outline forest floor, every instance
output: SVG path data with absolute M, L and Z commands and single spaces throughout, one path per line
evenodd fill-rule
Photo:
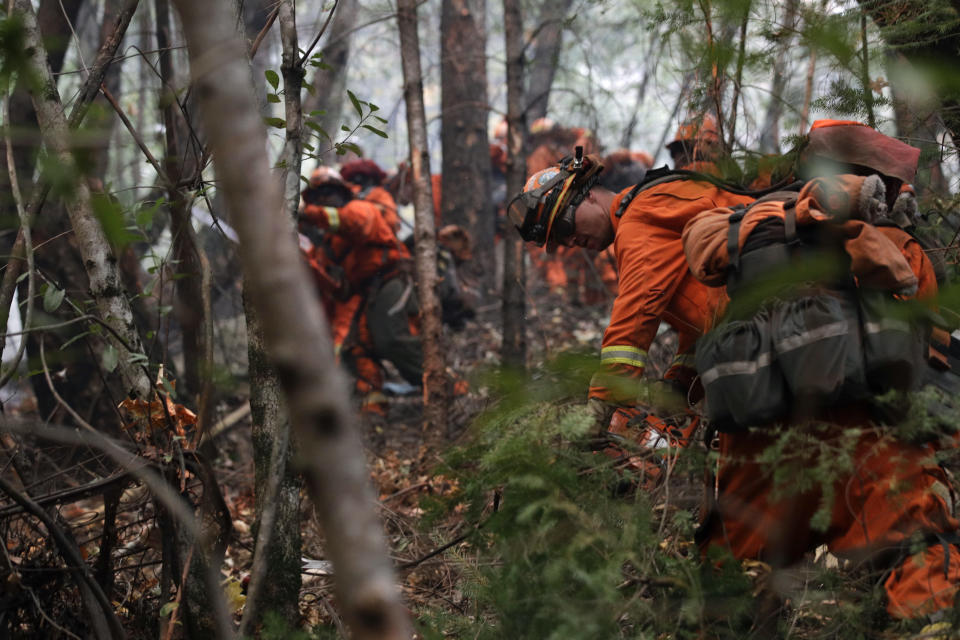
M 437 472 L 448 450 L 469 441 L 474 418 L 497 405 L 488 383 L 499 358 L 499 319 L 492 310 L 483 311 L 461 331 L 447 333 L 450 378 L 469 381 L 469 391 L 452 401 L 449 426 L 444 433 L 423 433 L 419 393 L 388 396 L 389 416 L 380 430 L 362 423 L 371 481 L 377 496 L 386 535 L 406 602 L 413 613 L 441 610 L 465 618 L 478 615 L 467 583 L 477 575 L 481 556 L 467 537 L 478 527 L 460 508 L 427 523 L 423 498 L 443 498 L 459 492 L 458 479 Z M 117 547 L 113 553 L 117 613 L 132 637 L 155 637 L 156 611 L 162 610 L 160 561 L 162 546 L 155 507 L 144 487 L 125 483 L 116 515 Z M 223 585 L 235 617 L 241 616 L 254 545 L 254 476 L 249 414 L 243 412 L 247 400 L 242 387 L 220 409 L 220 415 L 239 416 L 218 439 L 213 469 L 234 525 L 222 572 Z M 528 303 L 528 362 L 535 377 L 541 363 L 565 351 L 596 357 L 610 304 L 578 305 L 543 292 Z M 31 596 L 44 604 L 48 618 L 69 629 L 72 616 L 82 616 L 83 607 L 71 599 L 68 579 L 50 569 L 59 565 L 56 549 L 27 518 L 2 517 L 11 506 L 0 505 L 0 527 L 4 528 L 7 558 Z M 305 492 L 301 510 L 302 555 L 305 560 L 300 604 L 305 624 L 337 627 L 347 637 L 334 602 L 332 570 L 325 557 L 323 533 Z M 90 565 L 97 568 L 106 502 L 100 494 L 64 502 L 58 512 Z M 702 477 L 687 474 L 672 478 L 650 498 L 654 515 L 664 523 L 669 513 L 686 512 L 695 522 L 702 494 Z M 665 331 L 651 350 L 651 375 L 662 373 L 675 351 L 675 333 Z M 59 473 L 104 477 L 108 468 L 95 456 Z M 827 623 L 800 605 L 793 610 L 795 628 L 823 629 Z M 814 555 L 789 578 L 801 583 L 832 559 Z M 28 393 L 6 405 L 7 415 L 36 416 Z M 761 563 L 744 563 L 743 574 L 758 586 L 768 578 L 769 568 Z M 665 550 L 682 555 L 690 554 L 692 540 L 664 540 Z M 11 597 L 10 574 L 5 588 L 0 575 L 0 593 Z M 199 493 L 196 482 L 184 485 L 187 492 Z M 822 637 L 800 632 L 795 637 Z

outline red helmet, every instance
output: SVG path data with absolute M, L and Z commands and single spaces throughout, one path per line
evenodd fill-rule
M 321 166 L 312 171 L 309 181 L 309 186 L 300 193 L 307 204 L 327 206 L 341 206 L 353 198 L 353 192 L 343 179 L 339 172 L 329 167 Z
M 309 182 L 309 187 L 314 188 L 324 185 L 333 185 L 348 188 L 343 177 L 337 170 L 330 167 L 322 166 L 318 166 L 311 174 Z
M 563 159 L 559 164 L 537 172 L 529 177 L 521 193 L 516 196 L 508 207 L 508 214 L 525 241 L 545 246 L 549 252 L 554 244 L 570 236 L 574 230 L 574 212 L 589 192 L 597 183 L 603 164 L 595 155 L 583 156 L 582 147 L 577 147 L 576 156 Z
M 887 184 L 891 194 L 897 194 L 901 183 L 912 183 L 916 173 L 920 150 L 892 137 L 887 136 L 861 122 L 837 120 L 818 120 L 813 123 L 800 157 L 801 165 L 813 165 L 819 160 L 825 160 L 862 167 L 899 182 Z
M 355 183 L 362 182 L 367 182 L 380 185 L 386 177 L 386 173 L 373 161 L 365 158 L 362 158 L 345 163 L 341 167 L 340 174 L 344 180 Z

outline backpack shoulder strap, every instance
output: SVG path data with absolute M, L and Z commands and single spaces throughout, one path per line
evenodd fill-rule
M 733 271 L 739 270 L 740 259 L 739 238 L 739 232 L 742 221 L 747 211 L 747 207 L 743 205 L 737 205 L 728 218 L 728 234 L 727 238 L 728 260 L 729 269 Z

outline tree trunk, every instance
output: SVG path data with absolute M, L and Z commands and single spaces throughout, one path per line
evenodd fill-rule
M 415 258 L 424 360 L 424 416 L 426 432 L 434 436 L 443 433 L 447 425 L 447 401 L 445 363 L 440 341 L 442 332 L 440 307 L 436 292 L 437 269 L 436 254 L 436 233 L 434 218 L 428 143 L 424 105 L 416 8 L 415 0 L 403 0 L 398 6 L 398 16 L 406 109 L 415 216 Z
M 335 140 L 340 132 L 342 109 L 347 88 L 346 84 L 352 36 L 357 21 L 358 7 L 357 0 L 338 0 L 334 9 L 335 13 L 327 30 L 326 40 L 322 52 L 322 61 L 330 67 L 326 69 L 317 67 L 312 82 L 314 89 L 313 93 L 308 93 L 304 100 L 304 112 L 326 111 L 313 119 Z M 333 165 L 337 157 L 331 141 L 322 138 L 317 141 L 316 150 L 321 164 Z
M 527 95 L 529 103 L 527 112 L 528 122 L 547 116 L 549 96 L 557 69 L 561 48 L 564 22 L 573 4 L 572 0 L 560 0 L 556 2 L 546 0 L 540 5 L 539 26 L 534 36 L 535 46 L 530 65 L 528 91 Z
M 442 153 L 442 222 L 456 224 L 468 230 L 473 240 L 474 258 L 471 270 L 480 283 L 485 294 L 494 288 L 495 259 L 493 249 L 496 220 L 490 197 L 491 166 L 487 128 L 488 109 L 485 46 L 485 0 L 443 0 L 441 17 Z
M 935 87 L 941 102 L 941 114 L 945 126 L 955 140 L 960 140 L 960 91 L 955 82 L 950 82 L 938 77 L 942 70 L 955 68 L 960 61 L 960 34 L 955 30 L 943 31 L 942 26 L 946 21 L 957 19 L 956 3 L 930 2 L 923 0 L 904 0 L 894 3 L 877 0 L 857 0 L 863 9 L 880 28 L 882 35 L 890 47 L 904 56 L 914 67 L 918 77 L 927 79 L 931 86 Z
M 329 555 L 334 567 L 339 601 L 356 639 L 408 639 L 413 632 L 395 586 L 362 455 L 360 443 L 350 415 L 347 385 L 333 362 L 332 346 L 322 311 L 301 260 L 282 202 L 279 184 L 272 179 L 266 152 L 266 133 L 258 111 L 243 45 L 235 32 L 233 14 L 223 3 L 177 0 L 190 55 L 192 72 L 212 150 L 216 175 L 240 241 L 246 292 L 259 312 L 268 353 L 277 369 L 286 397 L 297 443 L 298 456 L 325 530 Z
M 157 36 L 162 86 L 159 98 L 163 121 L 166 147 L 163 166 L 168 181 L 167 192 L 174 263 L 175 312 L 181 329 L 183 360 L 183 380 L 180 388 L 198 410 L 201 428 L 208 426 L 211 418 L 212 334 L 209 282 L 204 282 L 209 271 L 207 259 L 193 229 L 189 195 L 185 190 L 185 182 L 200 177 L 196 151 L 187 152 L 187 128 L 180 123 L 187 117 L 180 108 L 175 88 L 176 82 L 170 48 L 172 28 L 167 0 L 156 0 Z
M 244 0 L 240 2 L 245 36 L 248 42 L 252 43 L 263 29 L 274 8 L 275 3 L 270 0 Z M 260 55 L 251 58 L 251 71 L 256 86 L 263 86 L 266 71 L 271 57 L 267 55 Z M 258 91 L 257 96 L 262 116 L 269 116 L 270 105 L 267 101 L 265 91 Z M 264 39 L 271 44 L 275 42 L 272 31 Z
M 522 15 L 519 0 L 504 0 L 504 22 L 506 55 L 508 136 L 507 141 L 507 188 L 508 200 L 522 190 L 526 178 L 525 143 L 527 125 L 524 111 L 523 80 L 524 65 Z M 504 254 L 504 273 L 502 310 L 503 332 L 501 359 L 505 366 L 523 369 L 526 363 L 525 314 L 525 302 L 524 243 L 508 221 L 502 242 Z
M 123 290 L 117 263 L 103 230 L 93 211 L 90 191 L 84 179 L 77 179 L 73 193 L 64 198 L 74 234 L 82 256 L 90 287 L 100 318 L 111 330 L 106 339 L 119 353 L 117 365 L 127 393 L 138 398 L 148 398 L 151 392 L 151 384 L 141 363 L 137 359 L 143 352 L 130 307 Z M 50 69 L 31 3 L 27 0 L 17 0 L 15 6 L 23 14 L 29 57 L 28 67 L 39 80 L 39 86 L 30 91 L 48 152 L 56 158 L 68 175 L 79 176 L 70 146 L 70 133 L 54 78 Z
M 787 87 L 790 70 L 788 60 L 793 45 L 797 21 L 797 0 L 787 0 L 784 10 L 783 26 L 779 33 L 776 56 L 773 66 L 773 75 L 768 105 L 765 114 L 760 136 L 759 147 L 760 152 L 766 154 L 772 154 L 780 152 L 780 120 L 782 116 L 784 103 L 783 94 Z
M 939 140 L 942 130 L 938 113 L 939 102 L 931 88 L 926 91 L 919 91 L 912 77 L 914 71 L 909 63 L 900 55 L 888 49 L 887 54 L 887 68 L 892 96 L 894 114 L 898 136 L 908 143 L 921 149 L 921 154 L 917 174 L 914 185 L 918 195 L 922 197 L 928 193 L 945 198 L 949 198 L 949 185 L 944 175 L 941 164 L 943 152 Z
M 106 343 L 98 338 L 74 339 L 87 331 L 88 326 L 76 324 L 53 331 L 26 335 L 28 350 L 33 355 L 32 370 L 41 368 L 37 356 L 42 340 L 49 355 L 48 364 L 62 371 L 56 382 L 57 391 L 70 405 L 78 408 L 89 421 L 105 429 L 112 424 L 119 424 L 116 404 L 126 395 L 118 380 L 107 380 L 100 367 Z M 71 236 L 62 232 L 71 225 L 61 203 L 52 203 L 38 216 L 49 186 L 40 175 L 34 185 L 22 190 L 31 194 L 28 215 L 34 218 L 34 246 L 42 247 L 34 256 L 37 269 L 46 274 L 74 301 L 86 301 L 90 287 L 80 254 Z M 112 30 L 104 41 L 70 113 L 69 128 L 74 129 L 80 126 L 99 88 L 138 4 L 136 0 L 127 0 L 112 24 Z M 57 0 L 47 0 L 41 4 L 37 19 L 45 40 L 48 33 L 57 41 L 67 42 L 78 3 L 64 3 L 68 13 L 65 17 Z M 55 420 L 60 418 L 62 410 L 42 376 L 33 376 L 31 380 L 41 413 Z M 20 160 L 14 160 L 22 183 L 34 178 L 34 148 L 20 148 Z M 28 105 L 29 121 L 20 123 L 29 132 L 27 140 L 33 141 L 41 138 L 32 106 Z M 5 283 L 14 284 L 24 262 L 12 259 L 4 275 Z M 50 315 L 63 321 L 75 318 L 76 313 L 65 304 Z M 4 314 L 1 324 L 5 328 L 11 290 L 5 288 L 1 303 Z M 63 52 L 59 51 L 50 57 L 56 71 L 62 63 Z M 26 300 L 26 282 L 21 287 L 21 300 Z M 73 342 L 68 348 L 62 348 L 67 341 Z M 29 102 L 30 98 L 24 90 L 22 94 Z M 22 237 L 16 241 L 22 247 Z
M 301 583 L 301 551 L 299 505 L 300 482 L 292 467 L 289 420 L 283 405 L 282 392 L 276 372 L 267 359 L 261 325 L 256 309 L 245 295 L 247 328 L 255 475 L 256 549 L 241 635 L 258 625 L 266 612 L 277 613 L 292 624 L 299 619 L 299 595 Z M 281 71 L 284 83 L 286 138 L 279 165 L 283 167 L 284 207 L 291 229 L 295 226 L 300 193 L 302 111 L 300 100 L 304 75 L 298 59 L 299 51 L 293 0 L 282 0 L 277 8 L 282 47 Z

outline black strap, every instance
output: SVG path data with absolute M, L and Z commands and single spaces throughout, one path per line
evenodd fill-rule
M 739 232 L 740 226 L 746 212 L 746 207 L 738 204 L 728 218 L 728 240 L 727 245 L 729 261 L 728 262 L 730 271 L 738 271 L 740 263 L 739 236 Z
M 631 202 L 642 191 L 664 183 L 680 180 L 692 180 L 706 182 L 732 194 L 752 197 L 758 199 L 765 195 L 779 191 L 799 191 L 805 183 L 801 181 L 790 182 L 786 179 L 770 187 L 759 190 L 748 190 L 705 173 L 681 169 L 671 170 L 666 166 L 648 171 L 643 180 L 632 187 L 622 200 L 615 213 L 616 218 L 622 217 Z
M 788 245 L 796 245 L 799 241 L 797 235 L 797 223 L 795 206 L 795 201 L 786 204 L 784 211 L 785 215 L 784 220 L 784 232 L 785 240 Z

